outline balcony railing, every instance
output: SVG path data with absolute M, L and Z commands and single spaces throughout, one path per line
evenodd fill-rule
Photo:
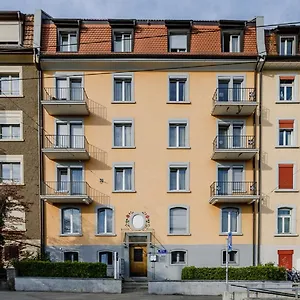
M 89 196 L 90 187 L 87 182 L 83 181 L 48 181 L 43 183 L 42 188 L 42 195 L 49 196 Z
M 211 197 L 220 196 L 228 196 L 232 197 L 239 196 L 249 196 L 253 195 L 253 196 L 257 195 L 257 192 L 256 183 L 254 182 L 243 181 L 239 182 L 227 182 L 229 181 L 223 182 L 218 181 L 213 183 L 212 183 L 210 187 L 210 191 Z
M 256 102 L 256 98 L 255 89 L 253 88 L 217 88 L 213 96 L 213 100 L 214 106 L 216 102 Z
M 44 101 L 68 101 L 73 102 L 71 101 L 78 102 L 86 102 L 87 100 L 87 96 L 84 88 L 80 87 L 68 87 L 64 88 L 44 88 Z
M 45 137 L 45 141 L 44 148 L 57 149 L 57 150 L 64 149 L 83 149 L 88 150 L 88 143 L 86 137 L 83 135 L 46 135 Z
M 214 139 L 213 143 L 213 147 L 214 151 L 219 150 L 226 150 L 251 149 L 255 149 L 255 140 L 254 136 L 234 135 L 219 135 Z

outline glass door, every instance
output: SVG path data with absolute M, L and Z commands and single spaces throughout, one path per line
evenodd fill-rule
M 83 176 L 83 172 L 82 168 L 70 168 L 70 174 L 71 190 L 71 194 L 74 195 L 82 195 L 84 192 Z
M 82 124 L 78 123 L 71 123 L 70 126 L 70 138 L 71 148 L 80 148 L 80 149 L 84 148 L 84 143 L 83 128 Z
M 229 173 L 229 168 L 220 167 L 219 169 L 218 167 L 218 194 L 221 195 L 228 195 L 229 189 L 228 190 L 229 181 L 228 183 Z

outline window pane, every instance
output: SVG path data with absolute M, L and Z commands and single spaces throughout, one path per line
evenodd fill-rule
M 123 127 L 125 127 L 125 146 L 132 146 L 132 128 L 131 124 L 127 124 Z
M 170 190 L 177 190 L 177 169 L 170 169 Z
M 123 169 L 115 169 L 115 190 L 123 190 Z
M 179 190 L 186 190 L 186 169 L 180 168 L 179 171 Z
M 119 125 L 115 124 L 114 129 L 114 146 L 122 146 L 122 127 L 124 126 L 117 124 Z
M 131 82 L 130 80 L 126 80 L 125 83 L 125 97 L 124 101 L 131 101 Z
M 172 147 L 176 147 L 177 145 L 176 140 L 178 139 L 176 138 L 177 126 L 175 125 L 170 125 L 169 128 L 169 146 Z
M 122 81 L 118 80 L 115 80 L 114 85 L 114 101 L 122 101 Z
M 103 209 L 99 209 L 98 212 L 98 233 L 104 233 L 105 231 L 105 210 Z
M 125 190 L 132 190 L 132 169 L 128 168 L 126 169 L 125 170 Z
M 169 86 L 169 101 L 176 101 L 176 81 L 170 81 Z
M 106 209 L 106 219 L 107 223 L 106 225 L 107 227 L 106 232 L 108 233 L 112 233 L 113 231 L 113 210 L 111 209 Z
M 179 81 L 179 99 L 177 100 L 181 101 L 185 101 L 185 81 Z
M 179 128 L 179 146 L 181 147 L 185 147 L 186 145 L 186 126 L 184 125 L 180 125 Z

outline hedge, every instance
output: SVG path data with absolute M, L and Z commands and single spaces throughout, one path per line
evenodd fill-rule
M 19 276 L 24 277 L 28 276 L 33 277 L 55 277 L 90 278 L 102 278 L 106 277 L 106 272 L 107 268 L 106 264 L 100 263 L 73 262 L 54 262 L 46 261 L 26 260 L 21 261 L 17 261 L 13 263 L 18 275 Z
M 286 272 L 285 268 L 272 266 L 266 265 L 268 266 L 261 266 L 239 267 L 234 267 L 229 268 L 229 280 L 263 280 L 282 281 L 286 281 Z M 226 274 L 226 270 L 224 267 L 212 268 L 197 268 L 193 266 L 189 267 L 182 268 L 182 280 L 225 280 Z

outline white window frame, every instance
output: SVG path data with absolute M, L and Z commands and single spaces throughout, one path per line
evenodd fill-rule
M 18 98 L 23 97 L 23 74 L 22 67 L 8 66 L 0 66 L 0 81 L 2 75 L 17 75 L 18 77 L 19 78 L 15 80 L 18 80 L 19 86 L 19 94 L 17 95 L 5 94 L 1 94 L 0 92 L 0 98 Z M 10 83 L 11 88 L 10 88 L 12 91 L 12 84 Z
M 229 255 L 230 255 L 228 252 L 228 263 L 229 265 L 233 265 L 235 266 L 239 265 L 239 254 L 240 254 L 238 250 L 237 249 L 233 249 L 232 252 L 236 252 L 236 261 L 234 262 L 230 262 L 229 259 Z M 221 265 L 224 266 L 226 265 L 226 261 L 225 263 L 223 260 L 224 251 L 226 254 L 226 250 L 222 250 L 221 253 Z
M 297 207 L 294 205 L 287 205 L 281 204 L 276 207 L 276 209 L 275 232 L 275 237 L 278 236 L 278 237 L 283 236 L 298 236 L 297 231 Z M 278 220 L 279 214 L 278 216 L 279 209 L 290 209 L 291 211 L 290 219 L 291 218 L 290 224 L 290 228 L 291 232 L 289 233 L 279 233 L 278 230 Z
M 78 52 L 79 45 L 78 44 L 78 36 L 79 32 L 78 29 L 58 29 L 58 39 L 59 43 L 58 48 L 58 52 L 64 52 L 62 53 L 73 52 Z M 62 35 L 64 35 L 67 34 L 68 36 L 68 49 L 67 51 L 63 51 L 62 48 L 63 47 L 62 42 Z M 77 40 L 76 46 L 76 50 L 74 51 L 71 50 L 71 46 L 73 46 L 70 41 L 71 40 L 70 35 L 75 33 L 76 35 L 76 42 Z
M 128 118 L 124 119 L 114 119 L 112 129 L 113 129 L 112 136 L 113 136 L 112 143 L 112 148 L 117 148 L 115 149 L 122 148 L 135 148 L 135 140 L 134 136 L 135 132 L 134 127 L 134 119 L 131 119 Z M 115 145 L 115 125 L 122 125 L 122 145 L 120 146 Z M 128 125 L 129 123 L 131 126 L 131 144 L 130 146 L 126 146 L 125 143 L 125 129 L 124 125 Z
M 295 191 L 293 192 L 298 192 L 297 187 L 297 174 L 296 169 L 297 171 L 297 166 L 295 161 L 279 161 L 281 162 L 277 162 L 276 171 L 276 183 L 277 181 L 275 192 L 290 192 Z M 283 164 L 292 164 L 293 166 L 293 188 L 291 189 L 280 189 L 279 186 L 279 166 Z
M 129 103 L 135 103 L 134 92 L 134 77 L 132 73 L 124 73 L 120 74 L 113 74 L 112 79 L 112 103 L 124 104 Z M 115 81 L 118 80 L 122 81 L 122 99 L 121 101 L 115 100 Z M 131 100 L 129 101 L 125 101 L 125 81 L 127 80 L 130 79 L 131 83 Z
M 113 33 L 113 52 L 122 53 L 128 53 L 132 52 L 133 46 L 133 31 L 131 30 L 114 30 Z M 120 52 L 119 51 L 115 51 L 115 47 L 116 35 L 121 35 L 121 44 L 122 48 Z M 130 49 L 129 51 L 125 51 L 125 42 L 126 38 L 125 37 L 126 35 L 130 35 Z
M 189 206 L 178 204 L 180 205 L 173 205 L 168 207 L 168 230 L 167 228 L 168 235 L 173 236 L 189 236 L 190 234 L 190 210 Z M 186 232 L 184 233 L 180 233 L 176 232 L 171 233 L 170 227 L 171 225 L 171 210 L 176 208 L 183 209 L 187 210 L 186 211 Z
M 187 74 L 174 74 L 170 73 L 169 75 L 168 73 L 168 88 L 167 103 L 170 104 L 189 104 L 191 103 L 189 97 L 189 75 Z M 172 81 L 176 81 L 176 101 L 170 101 L 170 94 L 171 90 L 170 89 L 170 82 Z M 185 81 L 184 94 L 184 101 L 179 101 L 179 82 L 181 81 Z
M 220 235 L 226 235 L 229 233 L 222 230 L 223 213 L 222 215 L 223 211 L 224 210 L 228 211 L 234 209 L 238 210 L 237 225 L 237 232 L 232 232 L 232 235 L 242 235 L 242 211 L 240 207 L 236 206 L 222 206 L 220 212 Z M 231 229 L 230 226 L 230 215 L 228 218 L 228 223 L 227 227 Z
M 189 163 L 187 162 L 177 162 L 179 163 L 174 162 L 173 163 L 169 163 L 168 168 L 168 186 L 167 191 L 171 193 L 183 193 L 190 192 L 190 178 Z M 183 190 L 179 190 L 179 169 L 186 169 L 185 178 L 185 189 Z M 170 189 L 171 177 L 171 169 L 177 169 L 176 186 L 176 190 L 172 190 Z
M 189 120 L 185 119 L 170 119 L 172 120 L 168 120 L 168 144 L 167 148 L 173 149 L 174 148 L 182 148 L 180 149 L 186 148 L 190 148 L 189 143 Z M 185 127 L 185 145 L 183 146 L 179 146 L 179 127 L 181 126 L 184 125 Z M 171 146 L 170 143 L 170 127 L 172 126 L 176 126 L 176 146 Z
M 20 183 L 13 183 L 16 185 L 23 185 L 24 183 L 24 170 L 23 159 L 23 155 L 0 155 L 0 164 L 3 163 L 20 163 Z M 6 184 L 4 183 L 0 183 L 1 184 Z
M 169 47 L 168 52 L 173 53 L 184 53 L 188 52 L 188 46 L 189 40 L 188 42 L 189 35 L 187 31 L 175 30 L 170 30 L 169 32 L 168 39 Z M 182 49 L 176 48 L 172 48 L 171 45 L 171 38 L 172 34 L 174 36 L 179 36 L 185 35 L 187 40 L 186 46 L 184 51 L 179 51 Z M 172 49 L 176 49 L 176 51 L 172 51 Z
M 81 236 L 82 234 L 82 213 L 81 208 L 77 207 L 70 206 L 70 207 L 65 206 L 60 208 L 60 225 L 61 231 L 60 229 L 61 236 Z M 65 233 L 64 230 L 63 226 L 64 218 L 64 211 L 68 210 L 69 209 L 79 210 L 79 231 L 78 233 L 74 233 L 73 222 L 73 216 L 71 217 L 72 221 L 70 223 L 71 232 L 69 233 Z M 69 251 L 72 252 L 74 251 Z
M 19 125 L 20 129 L 20 137 L 18 138 L 10 138 L 4 139 L 0 138 L 0 142 L 9 141 L 11 142 L 16 141 L 23 141 L 23 111 L 0 111 L 0 126 L 4 125 L 5 126 Z M 5 123 L 1 121 L 3 120 L 1 119 L 5 120 Z M 15 121 L 14 120 L 17 120 L 18 118 L 18 123 Z M 14 119 L 12 120 L 14 121 L 10 121 L 10 119 Z
M 110 236 L 115 235 L 114 217 L 115 213 L 114 208 L 110 206 L 98 206 L 96 209 L 96 236 Z M 105 232 L 99 232 L 99 227 L 98 220 L 99 220 L 98 216 L 99 210 L 103 210 L 104 209 L 105 211 Z M 108 210 L 109 208 L 112 212 L 112 232 L 107 232 L 107 219 L 106 210 Z
M 289 55 L 295 55 L 296 49 L 296 37 L 292 35 L 293 36 L 280 36 L 280 37 L 279 54 L 284 56 Z M 292 54 L 287 54 L 287 39 L 293 39 L 292 52 Z M 281 49 L 282 39 L 286 40 L 284 41 L 285 47 L 284 53 L 281 53 Z
M 188 252 L 186 250 L 178 249 L 174 249 L 169 252 L 170 254 L 170 260 L 169 264 L 172 266 L 185 265 L 187 265 L 188 258 L 187 255 L 188 257 Z M 177 253 L 177 262 L 175 263 L 172 262 L 172 253 L 175 252 L 183 252 L 185 253 L 184 258 L 185 258 L 184 262 L 179 262 L 179 256 Z
M 130 163 L 117 163 L 113 164 L 113 192 L 118 193 L 130 193 L 135 192 L 135 170 L 134 166 L 135 167 L 133 162 L 128 162 Z M 115 178 L 116 173 L 116 169 L 123 169 L 123 188 L 125 188 L 125 169 L 130 169 L 131 167 L 131 190 L 127 190 L 123 189 L 121 190 L 117 190 L 115 189 L 116 185 Z

